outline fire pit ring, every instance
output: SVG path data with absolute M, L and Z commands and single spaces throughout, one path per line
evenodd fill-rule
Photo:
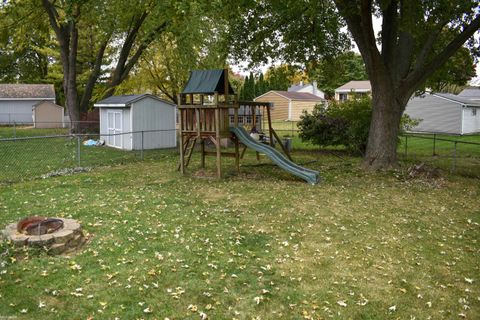
M 77 220 L 64 218 L 53 217 L 49 218 L 37 216 L 33 216 L 22 219 L 17 223 L 9 224 L 2 232 L 4 240 L 11 241 L 14 246 L 23 246 L 42 247 L 52 254 L 59 254 L 71 252 L 82 246 L 86 240 L 81 228 L 80 224 Z

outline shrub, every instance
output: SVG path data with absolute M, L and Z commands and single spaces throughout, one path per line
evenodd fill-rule
M 363 98 L 351 100 L 340 103 L 334 101 L 327 107 L 320 105 L 315 106 L 311 114 L 304 112 L 298 125 L 300 132 L 300 136 L 303 141 L 307 141 L 320 146 L 335 146 L 342 145 L 350 150 L 364 153 L 366 146 L 371 118 L 371 100 L 368 96 Z

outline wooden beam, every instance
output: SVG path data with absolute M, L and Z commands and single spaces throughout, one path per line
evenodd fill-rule
M 218 179 L 221 179 L 221 156 L 220 135 L 220 109 L 216 107 L 215 112 L 215 131 L 216 148 L 217 160 L 216 158 L 217 171 L 217 175 Z M 215 92 L 214 100 L 214 104 L 217 105 L 218 103 L 218 94 L 219 93 Z
M 184 162 L 184 154 L 183 150 L 184 144 L 184 137 L 183 128 L 184 130 L 183 121 L 183 115 L 182 117 L 183 111 L 179 109 L 179 113 L 180 129 L 180 141 L 179 146 L 180 150 L 180 171 L 183 175 L 185 173 Z M 180 105 L 181 102 L 181 97 L 179 94 L 178 99 Z

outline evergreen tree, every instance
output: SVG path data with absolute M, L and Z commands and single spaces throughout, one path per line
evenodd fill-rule
M 265 82 L 263 73 L 260 73 L 260 75 L 256 85 L 257 96 L 261 95 L 267 92 L 266 82 Z

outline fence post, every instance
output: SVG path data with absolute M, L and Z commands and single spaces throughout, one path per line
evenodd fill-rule
M 434 132 L 433 137 L 433 154 L 431 155 L 435 156 L 436 154 L 436 135 Z
M 452 173 L 455 173 L 456 167 L 456 163 L 457 147 L 457 141 L 454 141 L 454 149 L 453 154 L 452 169 Z
M 143 162 L 144 158 L 144 132 L 142 129 L 141 134 L 141 159 Z
M 78 134 L 77 137 L 77 164 L 79 168 L 81 165 L 81 138 Z
M 16 123 L 14 119 L 13 124 L 13 137 L 16 138 Z

